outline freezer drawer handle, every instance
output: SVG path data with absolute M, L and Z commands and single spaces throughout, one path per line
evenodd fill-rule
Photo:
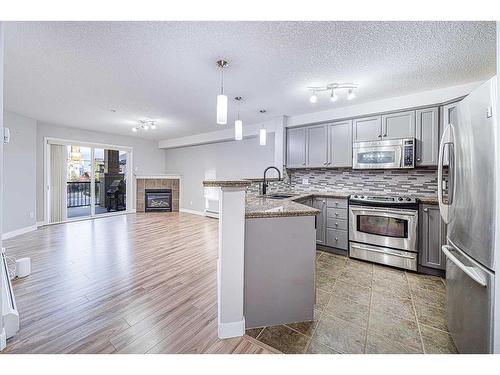
M 446 257 L 476 282 L 486 288 L 487 283 L 483 276 L 478 273 L 474 267 L 466 266 L 457 258 L 452 253 L 452 247 L 448 245 L 443 245 L 442 250 Z
M 371 252 L 381 253 L 384 254 L 394 256 L 409 259 L 413 259 L 414 261 L 415 257 L 414 256 L 410 256 L 404 255 L 398 253 L 387 251 L 370 248 L 360 246 L 352 245 L 352 248 L 354 248 Z

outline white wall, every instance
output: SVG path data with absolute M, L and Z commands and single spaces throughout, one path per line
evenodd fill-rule
M 22 229 L 33 229 L 32 227 L 36 225 L 36 178 L 36 120 L 21 116 L 11 112 L 4 111 L 4 126 L 10 128 L 11 139 L 10 143 L 4 146 L 4 151 L 3 168 L 4 172 L 3 187 L 3 208 L 2 212 L 3 220 L 3 234 Z
M 275 157 L 274 134 L 268 134 L 267 145 L 260 147 L 258 137 L 247 138 L 241 141 L 231 141 L 200 145 L 166 150 L 166 173 L 181 174 L 182 178 L 180 208 L 203 212 L 205 208 L 204 190 L 202 184 L 202 180 L 213 179 L 219 180 L 261 177 L 265 168 L 274 164 Z
M 133 166 L 134 174 L 163 174 L 165 170 L 165 151 L 158 148 L 158 143 L 131 136 L 121 136 L 114 134 L 104 133 L 57 125 L 38 121 L 37 123 L 36 142 L 36 176 L 37 222 L 43 222 L 44 197 L 44 138 L 49 137 L 67 139 L 85 142 L 110 144 L 115 145 L 133 147 Z
M 3 74 L 4 68 L 3 49 L 4 45 L 3 30 L 3 25 L 0 21 L 0 132 L 3 132 Z M 2 190 L 3 180 L 3 167 L 2 169 L 3 161 L 3 143 L 0 139 L 0 211 L 2 210 L 2 206 L 3 194 Z M 0 312 L 0 351 L 4 349 L 6 336 L 5 335 L 3 317 Z M 0 294 L 0 311 L 3 311 L 3 299 L 1 291 Z M 0 291 L 3 290 L 3 277 L 0 277 Z M 2 233 L 2 228 L 3 220 L 0 214 L 0 233 Z M 2 242 L 1 235 L 0 238 L 0 247 L 1 249 Z
M 497 48 L 496 52 L 497 72 L 497 83 L 496 128 L 496 174 L 495 178 L 496 198 L 496 211 L 497 211 L 495 227 L 495 272 L 498 276 L 500 272 L 500 191 L 500 164 L 500 117 L 498 112 L 500 109 L 500 83 L 498 80 L 498 74 L 500 71 L 500 22 L 496 22 L 496 31 L 497 35 L 496 44 Z M 500 289 L 499 284 L 500 280 L 497 275 L 496 279 L 494 313 L 494 347 L 493 349 L 495 354 L 500 354 Z

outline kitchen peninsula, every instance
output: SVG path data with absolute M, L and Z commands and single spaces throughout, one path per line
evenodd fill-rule
M 246 188 L 250 185 L 250 181 L 204 181 L 204 187 L 220 187 L 218 285 L 219 337 L 229 337 L 242 335 L 245 329 L 287 323 L 299 322 L 312 320 L 315 300 L 315 262 L 316 240 L 315 217 L 320 211 L 288 199 L 274 199 L 246 195 Z

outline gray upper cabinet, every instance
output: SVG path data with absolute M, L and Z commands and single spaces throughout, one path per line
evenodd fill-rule
M 415 160 L 417 166 L 437 166 L 438 162 L 439 142 L 439 110 L 437 106 L 433 108 L 429 108 L 416 111 L 416 149 Z
M 446 243 L 446 227 L 440 216 L 439 207 L 440 206 L 423 204 L 420 207 L 420 225 L 419 223 L 420 232 L 419 251 L 420 265 L 426 267 L 443 270 L 446 268 L 446 258 L 440 247 Z
M 328 129 L 327 125 L 319 125 L 315 126 L 307 127 L 307 142 L 306 153 L 307 155 L 306 166 L 311 167 L 326 167 L 328 162 L 328 140 L 327 133 Z
M 368 117 L 356 119 L 353 120 L 353 126 L 352 124 L 353 132 L 353 140 L 357 142 L 362 141 L 371 141 L 380 140 L 382 136 L 381 124 L 382 116 L 371 116 L 373 117 Z
M 287 166 L 290 168 L 297 168 L 306 166 L 306 128 L 291 128 L 287 130 Z
M 404 111 L 406 112 L 401 112 L 382 115 L 382 139 L 391 139 L 413 137 L 415 136 L 415 111 Z
M 313 198 L 313 207 L 321 211 L 320 214 L 316 215 L 316 242 L 319 244 L 325 244 L 326 242 L 326 203 L 326 198 Z
M 329 144 L 328 165 L 330 167 L 352 167 L 352 121 L 350 120 L 333 123 L 328 126 L 328 140 Z

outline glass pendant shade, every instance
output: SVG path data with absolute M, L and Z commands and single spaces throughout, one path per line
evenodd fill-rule
M 242 121 L 240 120 L 236 120 L 235 123 L 235 140 L 242 140 L 243 136 L 242 127 Z
M 226 95 L 221 94 L 217 96 L 217 124 L 223 125 L 227 124 L 227 117 L 228 103 L 228 99 Z
M 265 146 L 267 141 L 267 133 L 265 128 L 261 128 L 259 134 L 259 143 L 261 146 Z

